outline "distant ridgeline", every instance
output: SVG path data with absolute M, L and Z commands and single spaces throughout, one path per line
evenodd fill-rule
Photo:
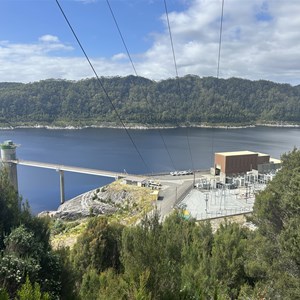
M 211 77 L 200 78 L 196 76 L 188 75 L 183 78 L 162 80 L 158 82 L 135 76 L 101 78 L 102 83 L 118 112 L 127 126 L 141 125 L 150 126 L 156 126 L 213 125 L 247 125 L 259 123 L 275 123 L 282 122 L 294 124 L 300 124 L 300 86 L 293 87 L 288 84 L 280 84 L 262 80 L 254 81 L 235 78 L 227 79 L 218 79 Z M 120 126 L 116 114 L 96 79 L 87 79 L 78 81 L 56 80 L 50 79 L 26 84 L 20 83 L 0 83 L 0 125 L 5 126 L 28 125 L 85 126 L 95 125 L 110 126 Z

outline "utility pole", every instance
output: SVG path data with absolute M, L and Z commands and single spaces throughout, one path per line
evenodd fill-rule
M 206 208 L 205 209 L 207 215 L 208 205 L 208 193 L 206 193 L 205 196 Z
M 193 173 L 193 187 L 195 187 L 195 170 Z

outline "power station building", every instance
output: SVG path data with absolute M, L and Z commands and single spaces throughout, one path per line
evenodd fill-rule
M 236 151 L 234 152 L 223 152 L 215 153 L 215 159 L 213 171 L 215 175 L 220 175 L 220 178 L 225 180 L 226 177 L 232 177 L 241 175 L 251 171 L 256 170 L 260 174 L 264 174 L 269 173 L 275 171 L 281 167 L 281 161 L 277 159 L 271 158 L 270 155 L 262 153 L 249 151 Z

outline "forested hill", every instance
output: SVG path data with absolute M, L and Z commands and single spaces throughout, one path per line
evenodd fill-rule
M 123 120 L 128 125 L 150 125 L 154 126 L 216 124 L 236 125 L 279 122 L 300 123 L 300 86 L 293 87 L 287 84 L 280 84 L 262 80 L 254 81 L 235 78 L 226 79 L 218 79 L 211 77 L 201 78 L 197 76 L 188 75 L 179 79 L 169 79 L 157 82 L 136 76 L 101 78 L 104 87 Z M 111 104 L 96 79 L 88 79 L 77 81 L 58 80 L 51 79 L 27 84 L 19 83 L 0 83 L 0 124 L 5 126 L 9 123 L 13 125 L 32 125 L 37 124 L 66 126 L 71 125 L 79 126 L 84 125 L 120 125 Z

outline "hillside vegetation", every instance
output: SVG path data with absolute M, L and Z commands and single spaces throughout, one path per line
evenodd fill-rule
M 280 84 L 262 80 L 254 81 L 235 78 L 226 79 L 217 79 L 212 77 L 200 78 L 196 76 L 189 75 L 178 79 L 168 79 L 157 82 L 136 76 L 101 78 L 104 87 L 110 99 L 127 126 L 143 125 L 150 126 L 175 126 L 209 124 L 245 125 L 260 123 L 272 123 L 283 122 L 300 124 L 300 86 L 293 87 L 287 84 Z M 87 126 L 92 125 L 113 126 L 120 126 L 117 116 L 105 94 L 96 79 L 87 79 L 78 81 L 56 80 L 51 79 L 27 84 L 17 83 L 0 83 L 0 126 L 28 125 Z

